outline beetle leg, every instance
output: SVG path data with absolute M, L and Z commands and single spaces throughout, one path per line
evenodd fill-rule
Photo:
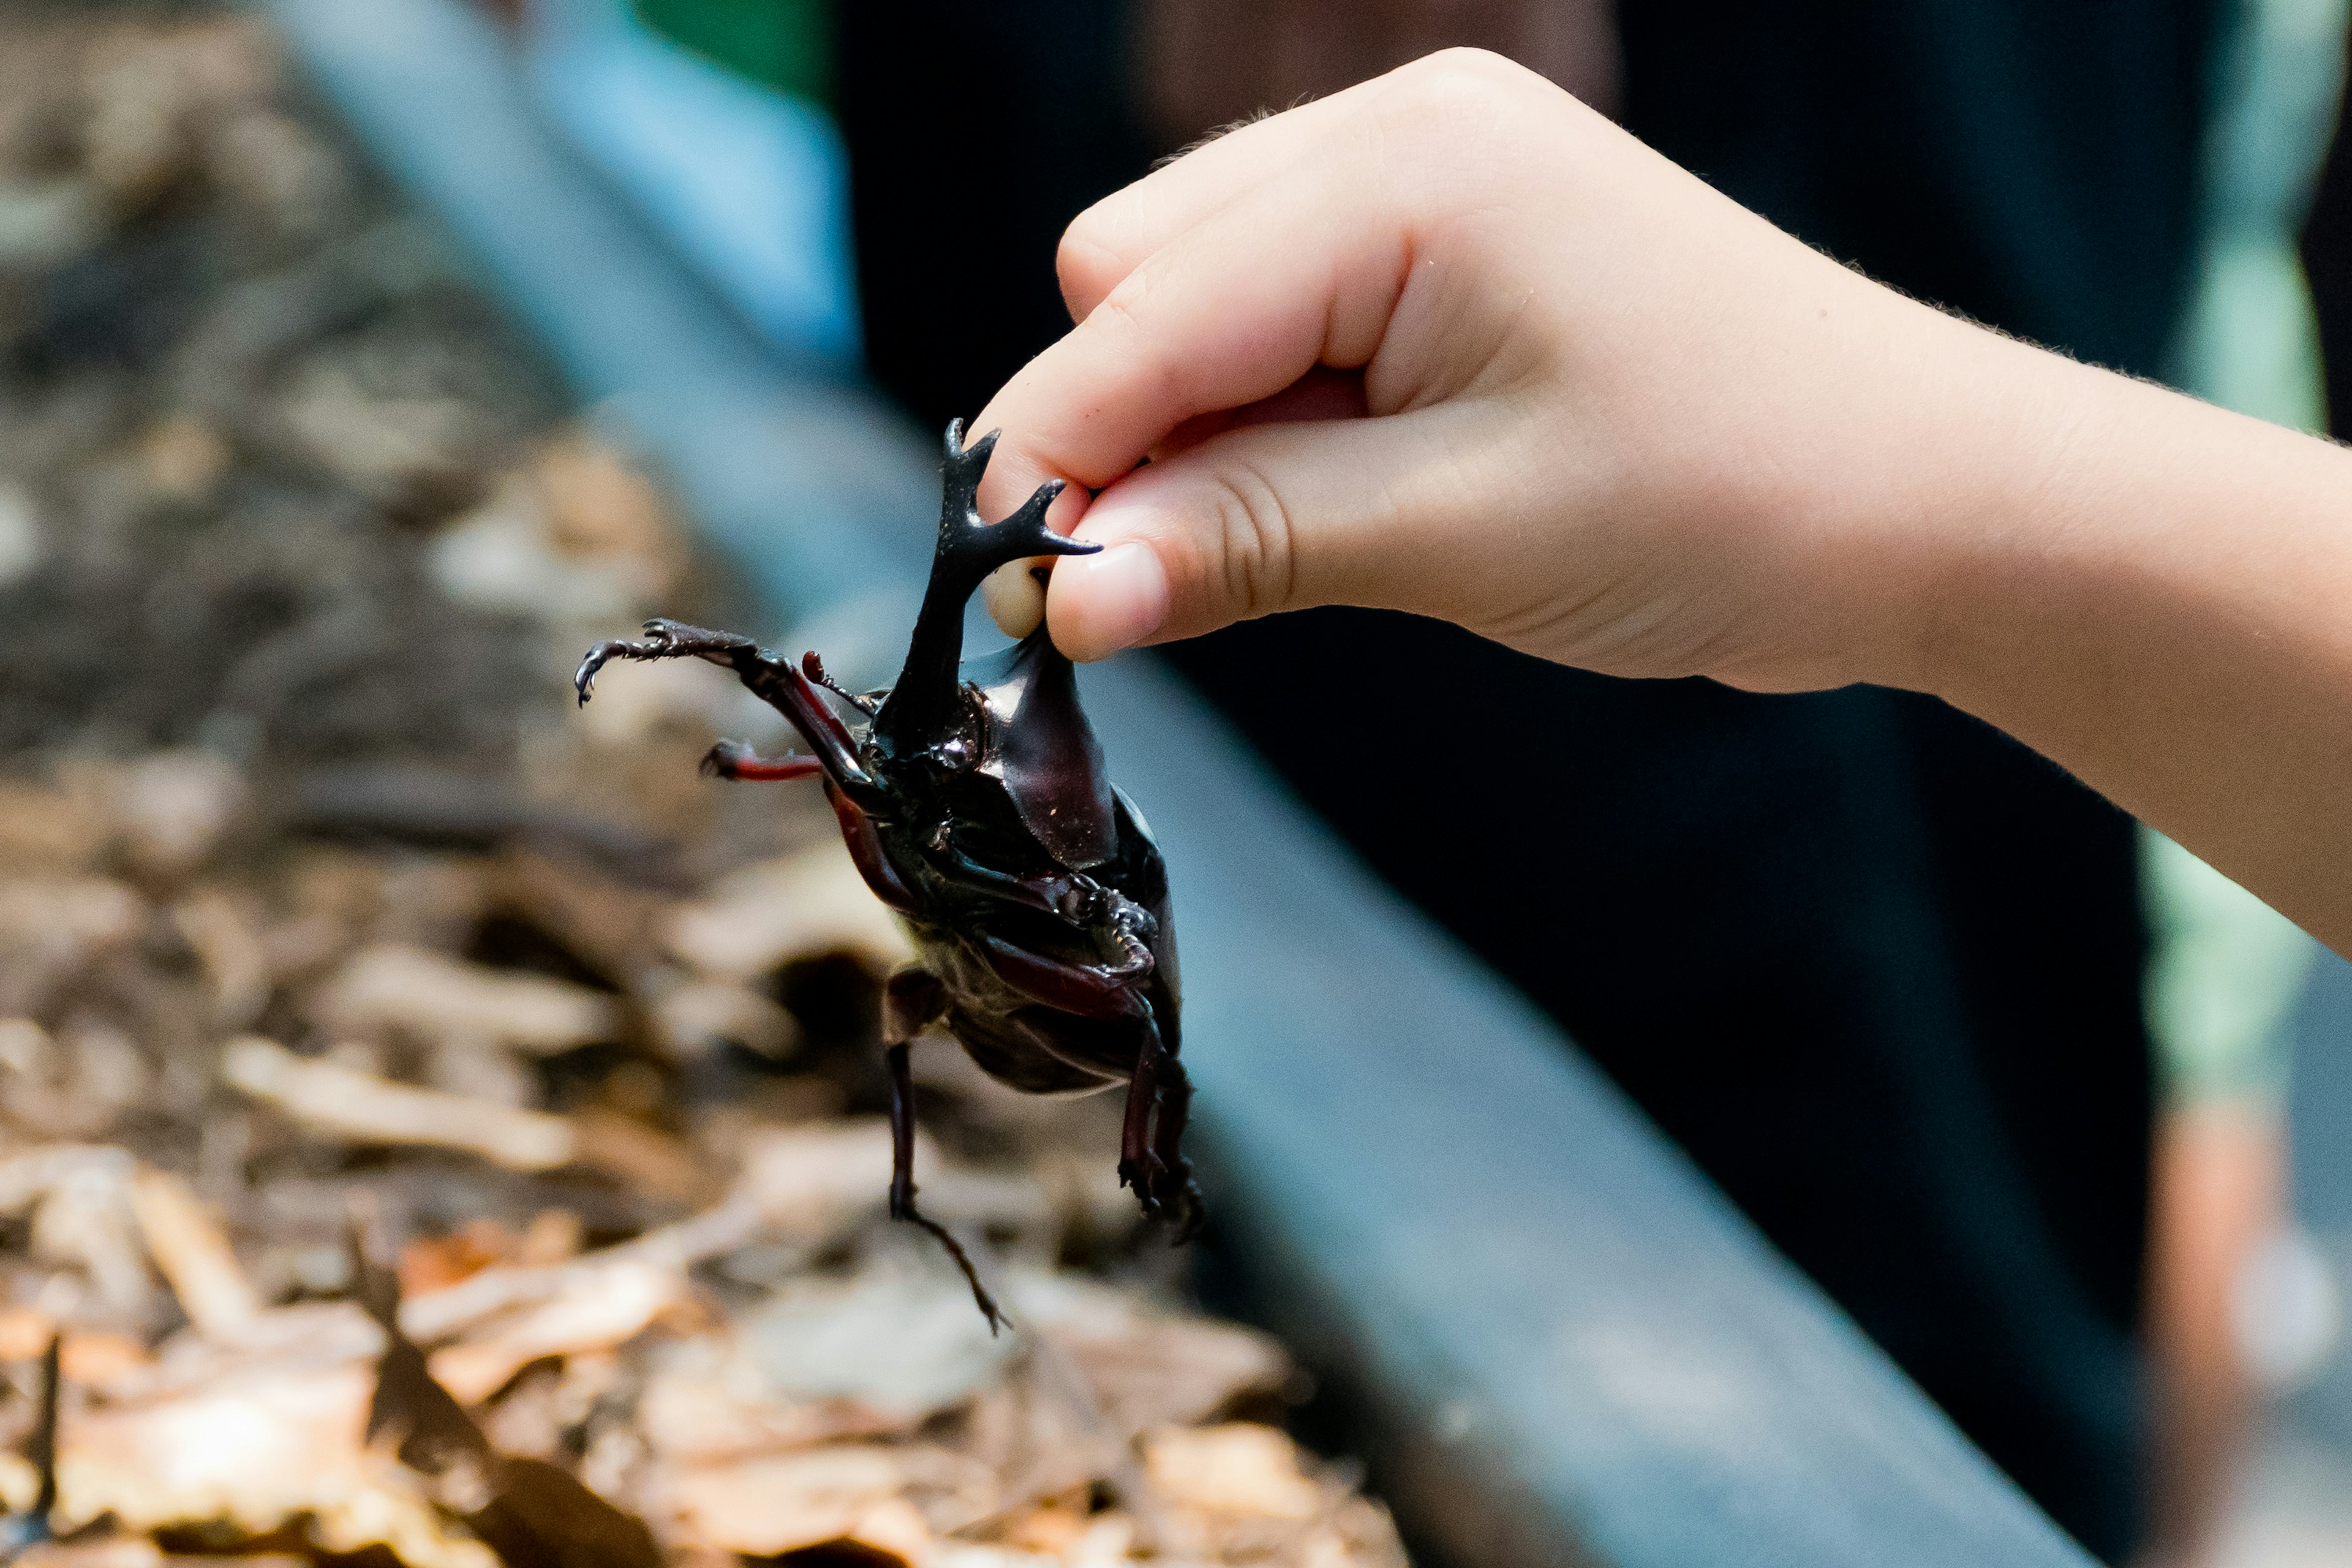
M 1130 1077 L 1124 1106 L 1120 1155 L 1117 1168 L 1120 1187 L 1134 1189 L 1149 1214 L 1152 1205 L 1150 1185 L 1154 1073 L 1152 1064 L 1159 1046 L 1156 1024 L 1150 1042 L 1139 1054 Z
M 593 645 L 574 675 L 574 686 L 583 705 L 592 697 L 596 676 L 611 659 L 645 660 L 694 657 L 733 668 L 741 674 L 747 663 L 756 662 L 763 656 L 754 642 L 737 634 L 713 631 L 663 618 L 645 622 L 645 640 L 612 639 Z
M 1173 1216 L 1180 1246 L 1196 1233 L 1203 1216 L 1201 1194 L 1180 1148 L 1188 1116 L 1192 1086 L 1174 1052 L 1168 1049 L 1154 1016 L 1149 1016 L 1148 1034 L 1130 1078 L 1123 1118 L 1121 1154 L 1118 1168 L 1121 1185 L 1133 1188 L 1149 1217 Z
M 715 743 L 701 761 L 701 771 L 708 775 L 739 781 L 783 782 L 808 778 L 823 772 L 823 763 L 816 758 L 793 754 L 775 759 L 761 759 L 741 742 L 722 740 Z
M 825 671 L 820 656 L 813 649 L 803 652 L 801 668 L 807 679 L 824 688 L 870 719 L 878 711 L 880 704 L 875 698 L 851 691 L 832 679 Z
M 942 1226 L 922 1215 L 917 1207 L 913 1167 L 916 1132 L 909 1049 L 910 1039 L 947 1011 L 946 989 L 937 975 L 918 966 L 893 973 L 885 988 L 882 1026 L 890 1085 L 890 1122 L 893 1143 L 893 1173 L 887 1198 L 890 1217 L 921 1226 L 942 1245 L 958 1266 L 994 1335 L 1007 1321 L 983 1284 L 965 1248 Z
M 982 950 L 997 976 L 1024 995 L 1057 1010 L 1092 1018 L 1133 1017 L 1150 1018 L 1150 1005 L 1136 986 L 1133 974 L 1103 967 L 1073 963 L 1038 954 L 992 936 L 982 934 L 967 938 Z
M 845 724 L 824 703 L 807 678 L 789 662 L 771 658 L 748 637 L 659 618 L 646 622 L 643 640 L 614 639 L 597 644 L 588 651 L 573 678 L 581 703 L 589 701 L 598 672 L 614 658 L 639 661 L 696 657 L 733 670 L 744 686 L 791 721 L 828 775 L 844 789 L 878 798 L 877 787 L 857 759 L 856 741 Z
M 886 1047 L 899 1047 L 909 1043 L 926 1028 L 944 1016 L 949 1007 L 945 984 L 930 971 L 910 964 L 893 973 L 886 982 L 882 1002 L 881 1033 Z
M 1158 1040 L 1155 1030 L 1154 1055 L 1149 1071 L 1153 1086 L 1150 1187 L 1145 1194 L 1147 1208 L 1174 1209 L 1176 1246 L 1192 1239 L 1205 1218 L 1203 1198 L 1180 1146 L 1188 1121 L 1192 1087 L 1181 1061 Z
M 1118 961 L 1101 969 L 1099 973 L 1127 981 L 1149 975 L 1156 962 L 1146 940 L 1156 925 L 1149 911 L 1114 889 L 1106 888 L 1082 874 L 1014 875 L 986 867 L 951 847 L 947 853 L 952 879 L 967 887 L 981 887 L 1008 903 L 1054 916 L 1074 929 L 1098 937 L 1118 951 Z
M 854 865 L 869 889 L 882 903 L 901 915 L 913 916 L 918 907 L 916 899 L 885 853 L 878 834 L 868 813 L 827 779 L 826 793 Z

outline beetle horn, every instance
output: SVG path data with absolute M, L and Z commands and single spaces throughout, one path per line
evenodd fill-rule
M 958 696 L 965 605 L 989 574 L 1006 563 L 1034 556 L 1091 553 L 1101 548 L 1055 533 L 1045 524 L 1047 511 L 1065 487 L 1058 479 L 1043 483 L 1013 515 L 992 526 L 982 519 L 976 506 L 976 493 L 999 437 L 994 430 L 965 447 L 961 419 L 950 422 L 945 437 L 942 510 L 930 575 L 904 666 L 876 721 L 876 735 L 901 753 L 934 744 L 954 731 L 962 714 Z

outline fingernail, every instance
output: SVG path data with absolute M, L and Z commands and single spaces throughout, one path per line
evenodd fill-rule
M 1066 557 L 1055 564 L 1053 590 L 1057 601 L 1072 605 L 1070 637 L 1065 643 L 1057 625 L 1056 640 L 1074 659 L 1096 660 L 1152 637 L 1167 620 L 1171 607 L 1170 581 L 1155 548 L 1142 542 L 1118 543 L 1096 555 Z

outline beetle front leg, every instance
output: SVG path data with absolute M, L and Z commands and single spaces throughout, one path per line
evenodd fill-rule
M 610 639 L 592 646 L 574 675 L 574 686 L 583 707 L 593 694 L 595 679 L 605 664 L 614 659 L 646 661 L 681 658 L 698 658 L 735 669 L 741 676 L 762 658 L 754 641 L 737 634 L 709 630 L 663 618 L 645 622 L 645 639 Z
M 823 763 L 816 758 L 793 754 L 773 759 L 760 758 L 743 742 L 723 740 L 714 743 L 701 761 L 701 772 L 707 775 L 735 781 L 765 782 L 786 782 L 815 776 L 823 772 Z
M 746 688 L 785 717 L 799 732 L 834 784 L 862 797 L 879 797 L 857 757 L 856 741 L 841 720 L 824 704 L 807 678 L 789 663 L 769 657 L 751 638 L 657 617 L 645 623 L 646 638 L 606 640 L 590 648 L 574 675 L 574 685 L 582 705 L 590 700 L 598 673 L 613 659 L 646 661 L 695 657 L 732 670 Z
M 1133 969 L 1076 963 L 1038 954 L 999 938 L 983 934 L 968 939 L 986 955 L 992 973 L 1022 994 L 1059 1011 L 1093 1018 L 1150 1017 L 1150 1005 L 1138 988 L 1138 974 Z
M 913 1168 L 916 1126 L 909 1049 L 912 1038 L 947 1012 L 946 989 L 936 974 L 916 966 L 893 973 L 887 984 L 883 1002 L 883 1034 L 890 1088 L 890 1122 L 893 1143 L 893 1172 L 888 1196 L 888 1212 L 893 1219 L 911 1223 L 928 1231 L 945 1247 L 962 1273 L 994 1335 L 1007 1321 L 985 1287 L 965 1248 L 944 1227 L 922 1215 L 917 1207 Z
M 1089 970 L 1115 982 L 1140 981 L 1151 972 L 1156 961 L 1147 941 L 1156 926 L 1149 911 L 1117 890 L 1081 874 L 1014 875 L 985 867 L 952 847 L 944 857 L 953 880 L 986 891 L 1010 904 L 1050 915 L 1115 950 L 1118 955 L 1114 963 Z

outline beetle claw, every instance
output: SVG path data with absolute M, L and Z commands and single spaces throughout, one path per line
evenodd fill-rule
M 684 657 L 702 657 L 721 664 L 734 665 L 744 652 L 757 656 L 757 645 L 738 634 L 713 631 L 663 617 L 644 622 L 645 640 L 609 639 L 591 647 L 572 679 L 582 707 L 592 698 L 595 675 L 612 659 L 647 660 Z

